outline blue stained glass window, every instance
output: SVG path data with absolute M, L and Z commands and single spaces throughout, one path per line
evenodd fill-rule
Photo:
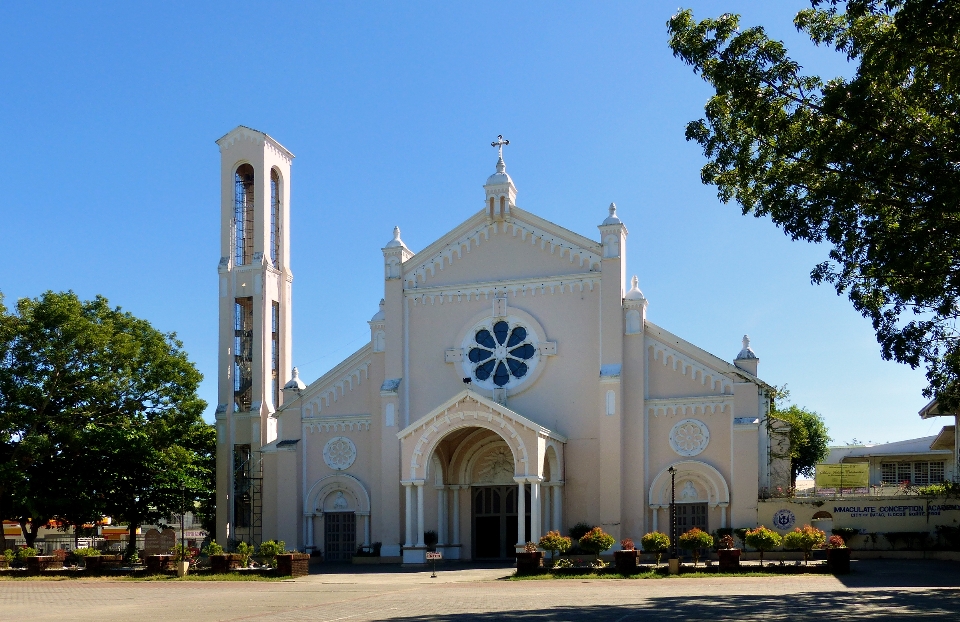
M 497 341 L 497 343 L 501 345 L 505 343 L 509 329 L 508 323 L 504 321 L 500 321 L 495 324 L 493 328 Z
M 492 351 L 484 349 L 480 348 L 474 348 L 470 350 L 468 356 L 470 361 L 475 363 L 484 361 L 494 355 Z
M 487 347 L 492 349 L 496 347 L 497 344 L 494 341 L 492 336 L 488 330 L 484 329 L 478 331 L 475 337 L 476 341 L 479 345 Z
M 514 357 L 526 360 L 533 357 L 535 353 L 535 348 L 531 344 L 527 343 L 510 351 L 509 354 Z
M 511 372 L 515 377 L 520 378 L 526 375 L 528 369 L 526 364 L 515 359 L 509 358 L 508 357 L 507 362 Z
M 509 374 L 506 366 L 505 366 L 501 360 L 497 365 L 493 380 L 496 385 L 501 387 L 505 385 L 509 382 Z
M 526 338 L 527 334 L 526 330 L 522 327 L 516 327 L 512 332 L 509 339 L 507 343 L 507 347 L 512 347 L 523 342 Z
M 472 364 L 474 377 L 480 382 L 490 381 L 494 386 L 505 387 L 529 374 L 537 349 L 529 340 L 535 339 L 525 327 L 511 324 L 508 320 L 498 320 L 489 328 L 478 328 L 474 334 L 475 347 L 468 346 L 467 359 Z

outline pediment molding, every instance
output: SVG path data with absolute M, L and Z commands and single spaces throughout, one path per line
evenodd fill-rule
M 369 371 L 372 364 L 372 357 L 373 351 L 371 343 L 367 343 L 356 352 L 308 386 L 301 393 L 303 404 L 302 418 L 306 422 L 321 415 L 324 409 L 328 408 L 369 379 Z

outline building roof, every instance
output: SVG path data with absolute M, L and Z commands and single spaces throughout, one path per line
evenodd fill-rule
M 939 439 L 943 431 L 939 435 L 929 436 L 882 444 L 868 445 L 831 447 L 826 463 L 848 462 L 873 457 L 920 455 L 934 453 L 952 453 L 952 450 L 946 451 L 933 448 L 934 443 Z

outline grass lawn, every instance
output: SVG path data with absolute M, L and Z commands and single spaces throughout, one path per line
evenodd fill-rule
M 138 581 L 280 581 L 292 579 L 289 577 L 276 577 L 253 574 L 241 574 L 237 573 L 221 574 L 190 574 L 182 578 L 172 575 L 161 574 L 137 575 L 124 574 L 91 576 L 78 573 L 74 575 L 57 573 L 53 574 L 28 575 L 23 573 L 0 572 L 0 581 Z

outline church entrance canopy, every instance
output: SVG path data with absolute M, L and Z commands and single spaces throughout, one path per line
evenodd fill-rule
M 460 547 L 469 544 L 474 554 L 492 544 L 476 540 L 485 533 L 496 533 L 499 541 L 509 532 L 509 556 L 515 546 L 521 546 L 528 541 L 536 541 L 545 530 L 560 529 L 563 461 L 565 437 L 534 422 L 502 405 L 468 389 L 458 394 L 400 432 L 402 481 L 406 498 L 406 534 L 404 556 L 405 561 L 416 561 L 424 544 L 424 497 L 426 488 L 430 497 L 427 501 L 433 505 L 432 495 L 436 492 L 438 547 L 450 549 L 448 557 L 461 557 Z M 504 498 L 514 500 L 508 515 L 518 523 L 505 531 L 505 525 L 498 530 L 476 529 L 477 514 L 473 494 L 468 492 L 479 487 L 494 487 Z M 462 543 L 460 537 L 461 516 L 460 507 L 461 497 L 472 506 L 461 515 L 470 520 L 464 526 L 471 531 L 469 543 Z M 481 519 L 494 510 L 484 507 L 480 513 Z M 516 493 L 505 494 L 505 487 L 516 489 Z

